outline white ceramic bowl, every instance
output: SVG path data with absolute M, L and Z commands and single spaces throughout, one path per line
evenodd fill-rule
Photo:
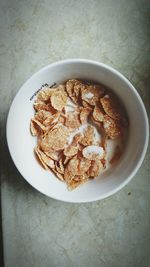
M 7 126 L 7 140 L 10 153 L 15 164 L 22 176 L 35 188 L 46 195 L 59 200 L 70 202 L 89 202 L 105 198 L 113 194 L 125 186 L 132 178 L 136 173 L 140 167 L 144 158 L 148 144 L 148 139 L 149 131 L 147 115 L 142 101 L 136 90 L 128 80 L 121 73 L 106 65 L 95 61 L 80 59 L 69 59 L 51 64 L 43 68 L 32 76 L 21 88 L 14 99 L 8 115 Z M 29 129 L 30 120 L 34 115 L 33 105 L 34 99 L 30 100 L 32 96 L 42 84 L 49 83 L 47 84 L 59 83 L 71 78 L 78 78 L 94 80 L 103 84 L 111 88 L 120 98 L 122 100 L 127 111 L 130 123 L 129 136 L 128 142 L 124 153 L 118 164 L 96 179 L 92 180 L 76 189 L 73 191 L 68 191 L 66 185 L 58 180 L 52 173 L 44 170 L 39 164 L 35 158 L 33 151 L 37 139 L 31 136 Z

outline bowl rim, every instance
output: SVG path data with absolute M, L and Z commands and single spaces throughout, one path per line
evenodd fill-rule
M 71 59 L 66 59 L 57 61 L 45 66 L 36 72 L 27 79 L 20 88 L 13 99 L 8 112 L 6 126 L 6 136 L 8 149 L 11 156 L 12 160 L 15 165 L 17 169 L 23 177 L 30 185 L 41 193 L 45 195 L 54 199 L 59 200 L 63 202 L 74 203 L 87 203 L 95 201 L 104 199 L 114 194 L 119 191 L 131 181 L 131 180 L 135 175 L 141 166 L 147 151 L 149 139 L 149 124 L 146 109 L 142 100 L 139 94 L 135 88 L 127 78 L 117 70 L 114 68 L 108 65 L 95 60 L 78 58 L 69 58 Z M 17 163 L 13 157 L 13 152 L 10 147 L 9 138 L 9 134 L 8 130 L 10 122 L 10 116 L 12 108 L 16 98 L 17 98 L 19 93 L 23 90 L 23 87 L 42 72 L 47 69 L 53 67 L 57 67 L 57 66 L 62 64 L 62 65 L 67 63 L 82 63 L 96 65 L 103 68 L 108 70 L 115 75 L 122 79 L 128 86 L 138 100 L 142 110 L 144 116 L 145 122 L 145 140 L 142 152 L 140 157 L 136 164 L 136 165 L 130 174 L 120 185 L 106 193 L 101 196 L 97 197 L 87 200 L 85 199 L 81 201 L 82 200 L 74 200 L 64 199 L 50 195 L 42 191 L 26 178 L 22 172 L 22 171 L 17 165 Z

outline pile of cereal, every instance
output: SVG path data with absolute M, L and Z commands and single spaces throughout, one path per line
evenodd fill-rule
M 123 129 L 128 126 L 126 115 L 122 107 L 112 92 L 111 92 L 103 86 L 99 84 L 95 84 L 73 79 L 63 84 L 51 88 L 47 85 L 42 86 L 34 103 L 35 115 L 31 120 L 30 129 L 33 136 L 37 136 L 37 146 L 35 149 L 35 153 L 37 158 L 43 167 L 47 170 L 51 170 L 62 181 L 67 183 L 67 187 L 71 190 L 91 179 L 97 177 L 106 168 L 107 152 L 106 148 L 108 139 L 115 139 L 122 138 L 123 134 Z

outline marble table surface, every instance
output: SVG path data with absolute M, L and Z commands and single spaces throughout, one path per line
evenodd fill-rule
M 13 98 L 21 86 L 31 75 L 42 67 L 57 60 L 69 58 L 84 58 L 93 59 L 108 64 L 122 72 L 134 85 L 144 101 L 148 114 L 150 113 L 150 27 L 150 2 L 146 0 L 68 0 L 11 0 L 1 0 L 0 5 L 0 131 L 1 145 L 0 149 L 1 175 L 1 205 L 3 254 L 5 267 L 97 267 L 150 267 L 150 147 L 140 169 L 132 181 L 123 189 L 115 195 L 104 200 L 86 204 L 71 204 L 60 202 L 42 195 L 30 186 L 17 171 L 9 155 L 6 143 L 5 130 L 7 114 Z

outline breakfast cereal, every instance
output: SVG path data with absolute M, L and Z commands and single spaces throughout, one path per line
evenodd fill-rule
M 113 93 L 102 85 L 75 79 L 70 79 L 64 84 L 52 87 L 46 84 L 40 90 L 33 105 L 35 112 L 34 118 L 31 119 L 30 126 L 31 134 L 37 138 L 37 145 L 34 150 L 36 157 L 45 170 L 50 170 L 56 175 L 58 179 L 66 183 L 69 190 L 72 190 L 91 179 L 94 179 L 107 169 L 107 164 L 111 165 L 118 161 L 122 154 L 123 146 L 117 145 L 111 158 L 112 159 L 108 159 L 108 141 L 110 140 L 115 143 L 115 142 L 124 140 L 124 128 L 128 129 L 128 122 L 126 114 L 122 106 L 119 101 Z

